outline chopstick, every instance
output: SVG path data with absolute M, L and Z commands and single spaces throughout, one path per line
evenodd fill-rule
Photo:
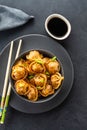
M 5 101 L 4 108 L 2 114 L 2 115 L 0 122 L 2 124 L 4 124 L 6 113 L 9 101 L 11 90 L 11 83 L 9 82 L 7 93 Z M 19 55 L 21 47 L 22 41 L 22 39 L 20 39 L 18 46 L 17 52 L 15 58 L 16 59 Z
M 13 42 L 12 40 L 10 47 L 10 49 L 8 59 L 7 67 L 5 77 L 3 89 L 1 100 L 0 109 L 0 116 L 1 118 L 3 107 L 4 107 L 5 97 L 7 88 L 8 80 L 9 73 L 11 61 L 12 54 L 13 46 Z

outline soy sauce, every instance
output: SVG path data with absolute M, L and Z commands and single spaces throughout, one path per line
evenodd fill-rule
M 48 25 L 48 31 L 49 29 L 50 33 L 54 35 L 54 36 L 61 37 L 65 35 L 67 31 L 67 26 L 65 22 L 59 18 L 53 18 L 49 21 L 47 27 Z

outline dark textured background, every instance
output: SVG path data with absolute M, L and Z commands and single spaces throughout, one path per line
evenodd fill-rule
M 20 9 L 21 9 L 27 13 L 35 16 L 35 20 L 31 21 L 23 26 L 18 28 L 7 31 L 0 32 L 0 52 L 8 43 L 8 42 L 17 37 L 21 35 L 36 33 L 47 35 L 47 34 L 44 27 L 44 23 L 47 16 L 52 13 L 59 13 L 63 15 L 68 18 L 71 23 L 72 27 L 72 31 L 70 37 L 67 39 L 61 42 L 61 43 L 68 52 L 72 60 L 74 66 L 75 74 L 74 83 L 71 91 L 69 95 L 65 101 L 58 107 L 48 112 L 41 114 L 34 114 L 36 115 L 30 114 L 25 114 L 15 110 L 9 106 L 6 119 L 4 125 L 0 126 L 0 130 L 52 130 L 87 130 L 87 20 L 87 0 L 36 0 L 0 0 L 0 4 L 6 5 Z

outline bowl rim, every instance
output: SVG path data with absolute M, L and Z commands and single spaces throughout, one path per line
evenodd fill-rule
M 36 101 L 32 101 L 28 99 L 27 98 L 22 96 L 17 93 L 14 87 L 13 78 L 12 80 L 11 73 L 12 71 L 11 70 L 13 65 L 15 65 L 18 60 L 22 58 L 20 57 L 23 57 L 27 54 L 29 54 L 29 52 L 34 50 L 37 51 L 38 51 L 44 55 L 43 53 L 45 53 L 53 57 L 55 56 L 52 52 L 45 49 L 32 49 L 25 51 L 20 54 L 19 54 L 18 58 L 14 59 L 12 63 L 10 69 L 11 67 L 9 75 L 9 80 L 11 84 L 11 87 L 13 91 L 18 97 L 24 101 L 26 101 L 30 103 L 38 103 L 36 104 L 41 103 L 47 102 L 54 98 L 58 93 L 59 95 L 60 90 L 61 91 L 63 84 L 64 80 L 63 80 L 61 85 L 60 86 L 54 93 L 54 94 L 47 96 L 49 97 L 44 97 L 44 99 L 41 99 Z M 64 71 L 63 66 L 61 62 L 58 58 L 59 57 L 56 57 L 58 62 L 59 62 L 61 68 L 61 72 L 64 77 Z

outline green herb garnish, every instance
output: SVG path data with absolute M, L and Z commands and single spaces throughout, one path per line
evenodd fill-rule
M 35 76 L 33 75 L 29 75 L 28 78 L 31 79 Z
M 35 61 L 40 64 L 44 64 L 43 63 L 41 60 L 37 59 Z
M 55 56 L 50 60 L 54 61 L 58 58 Z
M 49 76 L 51 74 L 47 71 L 44 73 Z
M 44 83 L 44 79 L 41 79 L 40 82 L 43 83 Z
M 41 86 L 37 86 L 36 85 L 37 89 L 41 89 Z
M 27 65 L 24 63 L 23 65 L 26 67 Z

